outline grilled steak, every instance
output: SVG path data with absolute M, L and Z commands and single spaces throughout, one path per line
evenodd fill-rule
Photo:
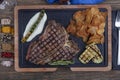
M 74 56 L 78 53 L 79 49 L 77 45 L 74 41 L 70 40 L 68 40 L 68 36 L 69 37 L 67 33 L 66 32 L 66 31 L 63 26 L 62 26 L 58 23 L 57 23 L 54 21 L 50 21 L 46 27 L 45 31 L 44 32 L 40 37 L 39 39 L 31 43 L 29 46 L 27 54 L 26 59 L 27 60 L 35 64 L 41 64 L 43 65 L 52 61 L 63 60 L 72 60 Z

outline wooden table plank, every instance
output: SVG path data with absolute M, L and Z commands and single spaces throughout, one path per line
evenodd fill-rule
M 79 80 L 77 79 L 82 80 L 119 80 L 120 78 L 119 76 L 120 72 L 120 71 L 116 71 L 104 72 L 73 72 L 65 70 L 60 70 L 56 72 L 44 73 L 19 73 L 13 72 L 9 73 L 11 72 L 7 73 L 0 73 L 0 79 L 3 80 L 8 80 L 6 79 L 11 80 L 29 80 L 27 79 L 32 80 Z

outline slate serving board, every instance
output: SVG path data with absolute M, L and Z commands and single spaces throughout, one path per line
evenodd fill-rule
M 53 5 L 49 6 L 47 5 L 43 5 L 41 6 L 17 6 L 15 9 L 15 14 L 14 19 L 15 17 L 15 68 L 17 71 L 24 72 L 32 72 L 45 71 L 43 72 L 50 71 L 54 71 L 59 67 L 67 67 L 71 69 L 73 71 L 107 71 L 111 69 L 111 7 L 108 5 L 95 5 L 94 6 L 98 7 L 102 11 L 108 11 L 108 15 L 106 23 L 105 31 L 104 36 L 105 34 L 105 43 L 101 45 L 98 45 L 104 58 L 104 61 L 102 63 L 98 64 L 94 64 L 93 62 L 89 62 L 88 64 L 82 64 L 78 59 L 79 55 L 85 50 L 85 42 L 84 44 L 81 38 L 76 38 L 75 36 L 71 35 L 70 34 L 70 39 L 72 39 L 79 44 L 80 52 L 74 57 L 74 61 L 75 63 L 71 65 L 65 66 L 59 66 L 41 65 L 36 65 L 29 62 L 25 60 L 26 55 L 27 51 L 27 49 L 30 43 L 21 43 L 21 39 L 25 28 L 28 22 L 33 15 L 38 12 L 42 9 L 45 9 L 46 12 L 48 17 L 47 21 L 45 25 L 47 25 L 47 22 L 50 20 L 56 20 L 56 22 L 60 23 L 66 28 L 72 18 L 73 13 L 79 10 L 84 10 L 84 9 L 92 7 L 93 5 L 87 5 L 89 6 L 73 5 L 69 6 L 65 5 Z M 33 39 L 33 40 L 37 39 L 40 35 Z

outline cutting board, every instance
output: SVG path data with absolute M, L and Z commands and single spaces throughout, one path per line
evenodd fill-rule
M 16 6 L 14 10 L 14 16 L 15 32 L 15 36 L 14 34 L 15 40 L 14 42 L 15 46 L 14 50 L 15 54 L 15 70 L 19 72 L 52 72 L 57 70 L 57 68 L 62 67 L 66 68 L 70 68 L 70 70 L 75 71 L 107 71 L 111 70 L 111 64 L 112 60 L 111 56 L 112 52 L 111 45 L 111 7 L 108 5 L 31 5 L 29 6 Z M 80 63 L 77 59 L 75 60 L 75 64 L 67 66 L 56 66 L 42 65 L 38 65 L 32 64 L 26 61 L 25 58 L 27 49 L 27 45 L 29 45 L 29 43 L 28 43 L 24 45 L 20 42 L 20 40 L 22 36 L 24 29 L 31 16 L 42 9 L 45 9 L 48 15 L 48 20 L 53 19 L 54 19 L 58 22 L 64 25 L 64 26 L 68 26 L 67 25 L 72 17 L 73 13 L 76 11 L 92 7 L 94 6 L 97 7 L 102 11 L 107 11 L 108 13 L 107 21 L 105 29 L 105 41 L 104 45 L 100 46 L 101 50 L 103 53 L 104 59 L 103 63 L 99 64 L 95 64 L 91 63 L 85 65 Z M 80 42 L 80 39 L 75 39 L 80 45 L 85 46 L 85 44 Z M 77 54 L 76 58 L 79 56 Z M 82 52 L 82 49 L 81 50 Z

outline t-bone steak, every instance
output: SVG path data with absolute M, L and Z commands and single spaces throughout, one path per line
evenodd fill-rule
M 53 61 L 64 60 L 72 60 L 73 58 L 79 51 L 78 45 L 72 40 L 67 39 L 69 38 L 69 36 L 64 28 L 61 24 L 57 23 L 53 20 L 51 21 L 49 21 L 47 26 L 46 26 L 45 30 L 41 36 L 37 40 L 32 42 L 29 46 L 26 58 L 26 60 L 30 61 L 31 63 L 44 65 L 45 64 Z

